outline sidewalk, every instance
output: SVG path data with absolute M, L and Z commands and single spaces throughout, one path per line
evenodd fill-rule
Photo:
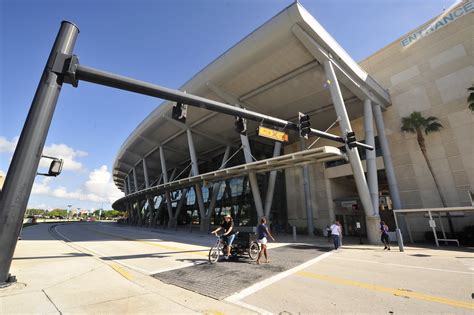
M 48 229 L 52 224 L 41 224 L 24 228 L 22 240 L 18 242 L 11 270 L 19 282 L 0 291 L 0 314 L 38 314 L 111 313 L 116 314 L 135 313 L 185 314 L 189 313 L 212 314 L 252 314 L 251 310 L 225 300 L 220 301 L 159 281 L 152 277 L 125 267 L 110 259 L 86 250 L 75 242 L 65 242 L 55 239 Z M 334 251 L 332 256 L 307 268 L 311 271 L 349 278 L 354 277 L 361 283 L 384 279 L 394 282 L 400 281 L 400 287 L 417 289 L 420 293 L 430 289 L 429 294 L 460 300 L 473 293 L 466 288 L 472 283 L 474 268 L 474 255 L 471 249 L 449 250 L 430 248 L 406 247 L 404 253 L 398 252 L 398 247 L 394 245 L 391 252 L 383 251 L 382 246 L 359 245 L 359 238 L 343 238 L 343 250 Z M 275 300 L 276 294 L 284 294 L 285 286 L 277 281 L 271 290 L 259 290 L 255 296 L 248 296 L 247 303 L 261 296 L 253 305 L 258 305 L 263 300 L 274 303 L 279 310 L 298 306 L 302 310 L 314 304 L 314 296 L 326 294 L 329 290 L 322 290 L 319 283 L 306 288 L 298 277 L 284 280 L 292 284 L 291 295 L 303 297 L 310 293 L 306 304 L 296 304 L 283 298 Z M 155 236 L 151 235 L 150 240 L 141 241 L 138 231 L 156 232 L 156 238 L 175 240 L 206 246 L 215 241 L 214 236 L 181 228 L 177 230 L 146 229 L 121 225 L 128 236 L 139 238 L 134 242 L 122 242 L 132 247 L 147 246 Z M 354 294 L 354 289 L 343 290 L 339 283 L 333 283 L 335 295 L 320 297 L 326 304 Z M 333 244 L 324 237 L 311 237 L 298 235 L 296 243 L 309 244 L 331 248 Z M 268 243 L 270 249 L 293 243 L 293 236 L 288 234 L 275 235 L 277 241 Z M 95 238 L 94 244 L 108 247 L 113 252 L 120 249 L 113 248 L 113 242 L 107 243 Z M 362 295 L 357 305 L 366 305 L 368 311 L 372 304 L 371 299 L 363 300 L 367 295 Z M 419 287 L 420 282 L 415 275 L 424 272 L 423 287 Z M 178 255 L 167 250 L 166 255 Z M 161 256 L 154 256 L 150 259 L 159 260 Z M 399 301 L 393 300 L 395 310 Z M 260 268 L 274 268 L 272 264 Z M 165 242 L 161 247 L 172 247 Z M 401 306 L 412 305 L 402 301 Z
M 5 289 L 0 289 L 0 314 L 31 314 L 109 313 L 173 313 L 230 314 L 249 313 L 249 311 L 228 303 L 214 300 L 180 288 L 162 283 L 148 276 L 129 270 L 125 270 L 112 262 L 99 259 L 90 254 L 86 254 L 71 247 L 66 243 L 56 239 L 48 232 L 49 224 L 40 224 L 26 228 L 23 232 L 23 240 L 18 242 L 11 270 L 19 282 Z

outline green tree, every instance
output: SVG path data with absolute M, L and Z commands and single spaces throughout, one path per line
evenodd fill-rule
M 437 120 L 439 118 L 431 116 L 424 118 L 420 112 L 415 111 L 407 117 L 402 117 L 402 123 L 401 130 L 405 132 L 414 133 L 417 135 L 417 141 L 427 165 L 435 184 L 437 190 L 444 208 L 447 207 L 446 201 L 440 189 L 439 184 L 435 175 L 431 164 L 427 154 L 425 139 L 423 135 L 423 130 L 426 136 L 427 134 L 435 132 L 439 132 L 443 127 Z M 454 229 L 450 215 L 447 213 L 448 220 L 451 234 L 454 236 Z
M 66 217 L 67 215 L 67 210 L 61 209 L 55 209 L 53 210 L 48 212 L 48 215 L 52 217 L 63 216 L 61 217 Z
M 45 210 L 41 209 L 27 209 L 25 213 L 25 216 L 38 215 L 43 215 L 45 214 Z
M 468 106 L 471 111 L 474 111 L 474 86 L 470 86 L 472 87 L 468 88 L 468 93 L 469 93 L 467 101 L 468 102 Z

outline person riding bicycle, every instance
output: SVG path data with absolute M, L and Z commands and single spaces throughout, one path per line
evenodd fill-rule
M 225 254 L 225 259 L 229 259 L 232 244 L 235 238 L 235 233 L 233 220 L 231 216 L 230 215 L 226 215 L 225 217 L 224 215 L 224 220 L 220 227 L 213 231 L 211 233 L 217 235 L 217 232 L 223 229 L 225 231 L 222 235 L 224 241 L 227 246 L 227 251 Z

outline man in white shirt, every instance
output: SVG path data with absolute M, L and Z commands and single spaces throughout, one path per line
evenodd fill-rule
M 339 248 L 340 244 L 340 236 L 342 231 L 340 225 L 339 221 L 335 221 L 334 224 L 331 225 L 330 230 L 331 228 L 331 233 L 333 240 L 335 249 L 337 250 Z

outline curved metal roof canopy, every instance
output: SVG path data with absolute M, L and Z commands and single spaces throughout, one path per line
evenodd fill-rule
M 312 127 L 325 130 L 336 118 L 329 90 L 326 89 L 326 79 L 322 65 L 323 61 L 329 57 L 333 60 L 349 116 L 352 120 L 363 115 L 363 99 L 369 99 L 385 108 L 391 104 L 388 92 L 362 69 L 357 64 L 307 11 L 298 3 L 294 3 L 275 16 L 222 55 L 182 86 L 180 90 L 218 101 L 241 106 L 269 115 L 288 120 L 296 120 L 298 110 L 318 117 L 312 120 Z M 161 174 L 160 154 L 158 149 L 161 145 L 165 149 L 167 163 L 170 168 L 185 164 L 189 161 L 186 129 L 192 129 L 198 158 L 204 158 L 212 152 L 228 145 L 238 147 L 239 136 L 234 130 L 234 122 L 233 117 L 197 108 L 188 108 L 186 126 L 170 118 L 173 103 L 165 101 L 138 126 L 121 147 L 114 163 L 113 175 L 116 185 L 123 191 L 123 179 L 146 157 L 148 173 L 151 182 Z M 136 167 L 138 182 L 144 182 L 143 168 Z M 250 123 L 248 130 L 252 130 L 254 126 Z

